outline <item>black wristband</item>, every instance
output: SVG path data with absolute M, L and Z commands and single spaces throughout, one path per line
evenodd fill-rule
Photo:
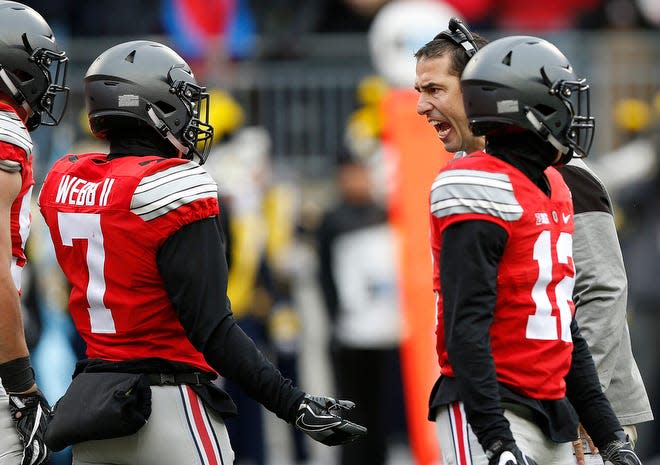
M 31 365 L 30 356 L 19 358 L 0 364 L 0 380 L 4 388 L 7 393 L 19 393 L 29 390 L 35 383 L 35 376 L 34 371 Z

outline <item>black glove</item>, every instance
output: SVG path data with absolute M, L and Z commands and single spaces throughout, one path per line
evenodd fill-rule
M 489 461 L 489 465 L 537 465 L 535 461 L 521 452 L 520 450 L 514 442 L 503 442 L 499 440 L 490 446 L 486 451 L 486 455 Z
M 616 432 L 617 439 L 607 444 L 604 448 L 599 450 L 604 461 L 608 461 L 615 465 L 643 465 L 634 451 L 634 449 L 628 439 L 627 435 L 622 431 Z
M 337 414 L 339 410 L 350 410 L 356 405 L 352 402 L 344 400 L 336 400 L 329 397 L 305 395 L 298 408 L 294 422 L 295 426 L 315 440 L 329 446 L 339 445 L 352 442 L 366 435 L 368 430 L 364 427 L 344 419 Z
M 37 465 L 43 463 L 49 458 L 51 451 L 46 446 L 43 439 L 45 434 L 46 428 L 52 416 L 51 410 L 48 402 L 41 391 L 37 390 L 38 391 L 27 394 L 16 394 L 8 393 L 10 412 L 23 445 L 23 454 L 22 465 Z

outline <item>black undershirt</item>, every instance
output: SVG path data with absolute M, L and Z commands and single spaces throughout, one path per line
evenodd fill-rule
M 122 129 L 119 137 L 115 138 L 112 133 L 108 134 L 108 139 L 110 142 L 110 149 L 108 159 L 111 159 L 122 156 L 143 156 L 156 155 L 171 158 L 177 156 L 178 151 L 169 141 L 158 134 L 155 130 L 150 127 L 138 127 L 140 128 Z

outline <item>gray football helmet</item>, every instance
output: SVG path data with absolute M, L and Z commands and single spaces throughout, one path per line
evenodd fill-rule
M 28 118 L 26 125 L 31 132 L 41 124 L 52 126 L 59 124 L 68 103 L 69 89 L 66 85 L 66 76 L 68 61 L 65 52 L 60 50 L 50 27 L 40 14 L 31 8 L 17 2 L 9 1 L 0 1 L 0 90 L 9 96 L 26 111 Z
M 149 41 L 131 41 L 114 46 L 102 53 L 90 66 L 84 78 L 84 93 L 90 127 L 94 135 L 105 139 L 110 131 L 148 126 L 154 129 L 188 159 L 196 159 L 202 165 L 208 156 L 213 136 L 213 129 L 209 122 L 209 95 L 204 87 L 198 84 L 189 66 L 175 51 L 160 43 Z
M 586 157 L 592 144 L 596 120 L 590 115 L 589 86 L 584 79 L 577 78 L 570 63 L 560 50 L 544 39 L 530 36 L 511 36 L 496 40 L 480 49 L 467 64 L 461 78 L 466 113 L 475 135 L 486 135 L 510 131 L 513 126 L 534 132 L 558 149 L 563 154 L 560 163 L 566 163 L 571 157 Z

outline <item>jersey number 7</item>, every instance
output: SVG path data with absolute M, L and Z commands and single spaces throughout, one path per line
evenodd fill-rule
M 58 226 L 63 246 L 74 247 L 73 239 L 87 240 L 86 262 L 89 276 L 86 295 L 89 306 L 88 310 L 90 318 L 91 333 L 116 333 L 115 325 L 111 310 L 105 307 L 104 298 L 106 287 L 104 272 L 105 254 L 103 236 L 100 221 L 100 214 L 90 213 L 72 213 L 58 212 Z

